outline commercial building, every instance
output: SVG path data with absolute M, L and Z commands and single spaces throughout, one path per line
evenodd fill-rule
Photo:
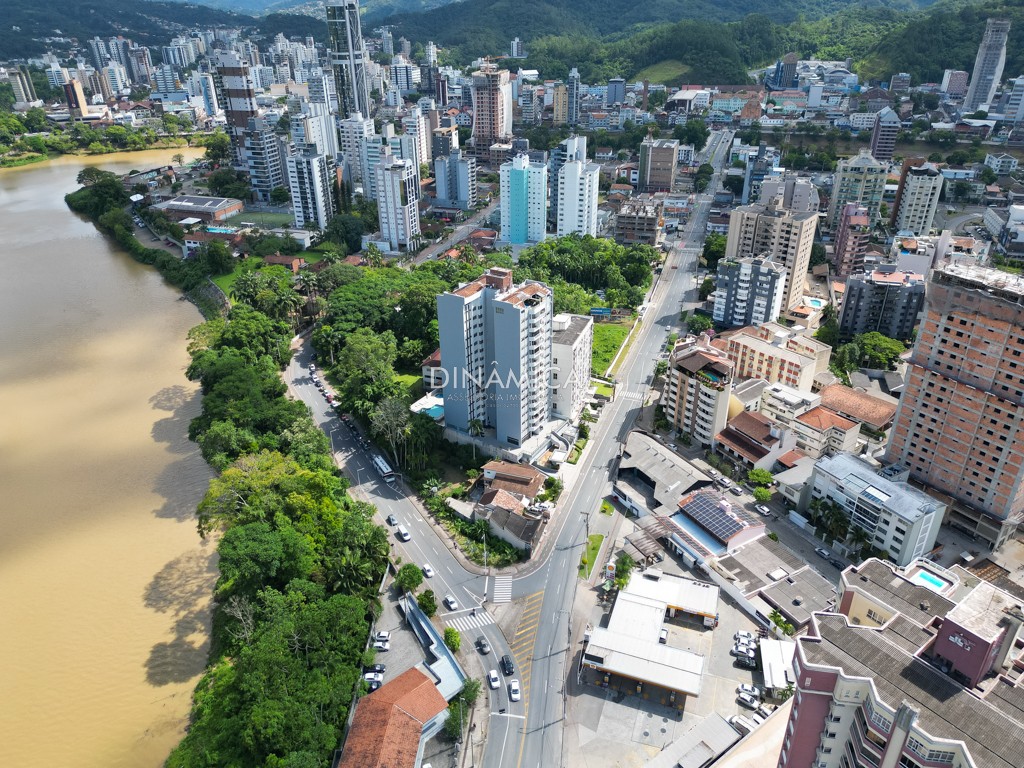
M 679 148 L 679 141 L 674 139 L 655 139 L 649 136 L 641 143 L 639 155 L 638 184 L 638 192 L 672 192 L 675 183 L 677 172 L 677 160 Z
M 912 232 L 916 235 L 926 235 L 930 232 L 939 201 L 944 179 L 937 166 L 922 160 L 908 160 L 904 163 L 894 204 L 892 223 L 898 232 Z
M 613 78 L 608 81 L 606 95 L 605 104 L 608 108 L 625 102 L 625 80 L 622 78 Z
M 758 204 L 738 207 L 730 215 L 725 257 L 730 260 L 748 257 L 768 258 L 784 267 L 786 280 L 781 307 L 784 312 L 802 303 L 812 247 L 818 218 L 816 213 L 807 212 L 797 213 L 777 206 L 776 201 L 766 206 Z
M 554 183 L 557 203 L 556 234 L 560 237 L 572 234 L 598 236 L 598 204 L 600 173 L 601 169 L 598 164 L 587 161 L 585 154 L 581 157 L 576 155 L 562 163 Z
M 368 115 L 372 114 L 369 84 L 366 69 L 367 57 L 361 32 L 359 0 L 326 0 L 329 58 L 334 71 L 335 81 L 338 97 L 338 111 L 340 116 L 348 116 L 354 113 Z
M 691 336 L 677 343 L 670 356 L 662 402 L 665 418 L 671 422 L 675 430 L 688 435 L 701 446 L 710 446 L 716 434 L 725 428 L 729 414 L 731 387 L 734 366 L 721 351 L 710 345 L 706 337 L 696 338 Z
M 663 214 L 663 201 L 653 198 L 633 198 L 623 202 L 615 218 L 614 239 L 621 244 L 644 244 L 658 246 L 664 238 L 665 224 Z
M 590 389 L 591 362 L 593 339 L 593 321 L 591 317 L 563 313 L 554 316 L 552 323 L 551 369 L 552 405 L 552 416 L 575 421 L 581 414 Z
M 478 157 L 489 156 L 491 145 L 509 142 L 512 132 L 512 96 L 508 70 L 498 70 L 495 65 L 488 62 L 472 74 L 472 93 L 473 121 L 471 142 L 474 155 Z
M 528 155 L 520 154 L 500 166 L 500 212 L 502 240 L 513 244 L 536 243 L 546 238 L 548 190 L 547 176 L 548 170 L 546 164 L 530 162 Z
M 758 327 L 751 327 L 725 332 L 713 341 L 712 345 L 723 352 L 734 365 L 734 373 L 737 378 L 755 378 L 767 380 L 771 383 L 782 383 L 800 390 L 812 390 L 815 375 L 827 370 L 831 347 L 782 325 L 770 321 Z
M 435 156 L 434 167 L 436 202 L 439 206 L 470 210 L 475 207 L 477 200 L 476 158 L 464 157 L 460 149 L 456 148 L 446 154 Z
M 835 231 L 838 225 L 840 215 L 845 205 L 852 202 L 860 204 L 866 209 L 869 222 L 874 223 L 877 219 L 884 191 L 888 170 L 888 164 L 875 159 L 868 150 L 861 150 L 857 156 L 840 160 L 837 166 L 828 215 L 828 229 Z
M 886 461 L 909 467 L 911 477 L 953 498 L 947 522 L 998 547 L 1010 536 L 1024 517 L 1024 372 L 1024 278 L 993 269 L 955 263 L 937 265 L 929 281 L 921 325 L 909 361 L 906 383 L 886 453 Z
M 188 218 L 197 218 L 206 223 L 215 223 L 227 219 L 245 209 L 242 201 L 236 199 L 190 195 L 181 195 L 168 200 L 154 204 L 152 207 L 165 212 L 170 219 L 178 221 Z
M 837 504 L 849 521 L 847 543 L 836 542 L 855 554 L 864 543 L 883 551 L 898 565 L 906 565 L 930 552 L 934 546 L 946 505 L 908 484 L 905 470 L 895 465 L 878 471 L 864 460 L 850 453 L 840 453 L 819 459 L 813 473 L 812 498 Z M 854 532 L 858 529 L 866 535 L 859 542 Z
M 987 22 L 982 41 L 979 47 L 963 107 L 964 114 L 972 113 L 985 105 L 990 105 L 1001 82 L 1006 56 L 1006 46 L 1010 25 L 1010 20 L 991 18 Z
M 872 131 L 870 147 L 870 153 L 876 160 L 886 162 L 891 161 L 894 153 L 897 136 L 903 127 L 898 114 L 891 107 L 886 107 L 876 114 Z
M 518 448 L 532 437 L 540 435 L 551 414 L 552 321 L 553 295 L 549 286 L 533 281 L 514 286 L 511 269 L 491 268 L 481 278 L 438 296 L 438 322 L 445 381 L 443 393 L 446 426 L 467 434 L 477 425 L 494 430 L 499 445 Z
M 922 275 L 897 271 L 895 265 L 879 267 L 870 273 L 852 276 L 846 281 L 842 307 L 839 319 L 839 331 L 842 338 L 850 338 L 863 333 L 878 332 L 891 338 L 908 340 L 912 338 L 925 298 L 925 281 Z
M 419 168 L 410 159 L 402 159 L 386 156 L 375 169 L 377 190 L 378 214 L 381 236 L 388 241 L 391 251 L 407 250 L 417 246 L 420 238 L 419 209 L 420 190 L 419 179 Z
M 778 762 L 779 768 L 851 768 L 855 766 L 976 766 L 980 768 L 1014 768 L 1024 764 L 1024 724 L 1019 686 L 1013 683 L 1019 673 L 1021 616 L 1020 599 L 956 567 L 949 571 L 922 560 L 901 569 L 873 558 L 841 574 L 839 612 L 814 614 L 808 633 L 798 639 L 793 664 L 795 690 L 786 736 Z
M 777 320 L 781 314 L 783 297 L 786 280 L 786 271 L 784 267 L 766 258 L 748 257 L 734 260 L 722 259 L 718 264 L 715 284 L 713 317 L 716 324 L 731 327 L 758 325 Z
M 866 208 L 859 203 L 851 202 L 843 206 L 840 215 L 833 249 L 833 264 L 837 278 L 844 278 L 862 272 L 864 267 L 864 259 L 870 240 L 872 228 Z
M 821 405 L 821 396 L 776 383 L 765 387 L 761 394 L 760 412 L 778 424 L 792 431 L 795 437 L 797 449 L 806 456 L 817 459 L 824 455 L 856 451 L 861 425 Z
M 652 515 L 663 520 L 670 520 L 677 512 L 680 498 L 691 491 L 713 487 L 713 480 L 661 442 L 645 432 L 634 430 L 628 433 L 617 463 L 613 491 L 614 496 L 631 514 L 641 517 Z
M 336 212 L 333 191 L 333 180 L 334 163 L 332 158 L 320 152 L 313 146 L 306 146 L 286 158 L 288 184 L 293 212 L 296 227 L 314 230 L 323 230 Z

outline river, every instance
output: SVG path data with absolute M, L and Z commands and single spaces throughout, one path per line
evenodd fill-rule
M 154 269 L 138 264 L 64 205 L 63 194 L 75 189 L 77 172 L 88 163 L 121 173 L 169 162 L 174 149 L 89 158 L 65 157 L 48 163 L 0 171 L 0 576 L 0 765 L 16 768 L 69 764 L 99 768 L 160 766 L 184 732 L 194 686 L 205 664 L 208 648 L 210 595 L 216 574 L 214 545 L 198 539 L 193 512 L 212 474 L 186 436 L 189 420 L 200 411 L 198 389 L 184 378 L 186 332 L 203 319 Z

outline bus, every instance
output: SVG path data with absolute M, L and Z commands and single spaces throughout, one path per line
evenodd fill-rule
M 372 463 L 375 469 L 384 481 L 390 484 L 394 483 L 396 477 L 394 472 L 388 463 L 380 455 L 374 454 L 372 457 Z

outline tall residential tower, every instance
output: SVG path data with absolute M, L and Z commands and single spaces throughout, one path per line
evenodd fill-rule
M 327 0 L 326 7 L 328 31 L 328 41 L 330 60 L 335 72 L 335 80 L 338 96 L 338 110 L 342 118 L 357 112 L 365 115 L 371 115 L 368 80 L 366 70 L 366 52 L 362 40 L 358 0 Z
M 979 47 L 963 107 L 963 113 L 972 113 L 984 105 L 991 103 L 1001 80 L 1006 58 L 1006 45 L 1011 21 L 1003 19 L 988 19 L 982 42 Z

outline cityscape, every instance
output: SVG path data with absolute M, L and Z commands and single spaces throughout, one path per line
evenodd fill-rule
M 1013 20 L 986 16 L 971 69 L 945 68 L 936 83 L 899 70 L 870 77 L 854 61 L 771 54 L 741 82 L 688 82 L 689 74 L 593 77 L 590 61 L 533 69 L 533 36 L 510 23 L 507 46 L 463 61 L 466 49 L 417 38 L 415 27 L 381 22 L 356 0 L 328 0 L 314 9 L 321 32 L 307 35 L 218 22 L 179 25 L 159 44 L 125 35 L 45 38 L 45 53 L 0 61 L 0 187 L 64 155 L 76 186 L 63 200 L 118 252 L 154 269 L 201 313 L 181 368 L 197 407 L 172 427 L 209 468 L 185 516 L 214 557 L 196 624 L 205 667 L 179 676 L 196 690 L 171 718 L 165 766 L 251 765 L 350 768 L 649 766 L 653 768 L 1021 768 L 1024 758 L 1024 194 L 1024 72 L 1013 72 Z

